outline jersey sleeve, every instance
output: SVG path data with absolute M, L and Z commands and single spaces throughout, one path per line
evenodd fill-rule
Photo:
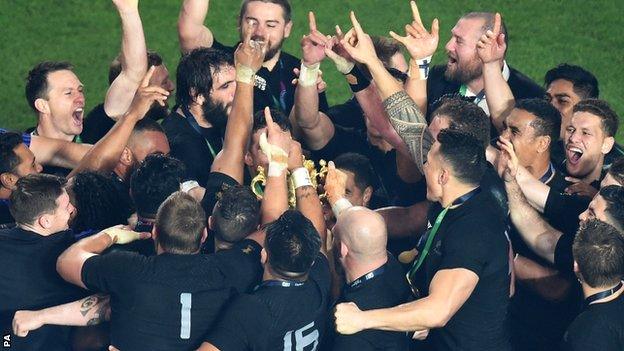
M 136 269 L 142 265 L 144 257 L 135 253 L 127 252 L 113 252 L 108 254 L 92 256 L 84 262 L 81 273 L 81 278 L 86 287 L 90 290 L 108 293 L 119 291 L 128 291 L 132 282 L 134 281 L 133 277 Z
M 242 351 L 254 349 L 262 349 L 266 342 L 266 338 L 268 334 L 266 330 L 271 323 L 268 317 L 268 312 L 262 304 L 249 295 L 239 295 L 232 303 L 228 305 L 224 314 L 217 324 L 208 334 L 205 341 L 208 342 L 220 350 Z
M 219 193 L 223 191 L 224 186 L 231 186 L 238 185 L 237 181 L 228 175 L 220 172 L 211 172 L 208 177 L 205 187 L 206 190 L 204 196 L 201 201 L 202 206 L 207 216 L 211 215 L 215 205 L 218 201 Z
M 560 272 L 564 274 L 573 275 L 573 269 L 574 261 L 572 252 L 572 248 L 575 236 L 575 233 L 564 233 L 559 239 L 556 245 L 554 255 L 554 263 L 556 267 Z
M 262 248 L 259 244 L 252 240 L 247 239 L 235 244 L 231 249 L 219 251 L 215 254 L 218 261 L 221 266 L 224 273 L 229 284 L 239 292 L 244 292 L 249 290 L 256 284 L 260 282 L 263 270 L 260 259 L 260 255 Z

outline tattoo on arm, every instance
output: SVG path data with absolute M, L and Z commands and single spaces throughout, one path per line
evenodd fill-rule
M 390 122 L 401 138 L 405 142 L 412 157 L 422 173 L 422 166 L 426 160 L 426 155 L 434 141 L 427 128 L 427 123 L 422 113 L 412 99 L 407 95 L 405 91 L 401 91 L 394 94 L 385 100 L 383 104 L 390 118 Z
M 100 295 L 93 295 L 85 298 L 80 308 L 80 312 L 83 317 L 90 317 L 86 325 L 94 325 L 99 324 L 102 320 L 106 320 L 108 316 L 109 312 L 109 303 L 110 297 L 107 295 L 98 294 Z

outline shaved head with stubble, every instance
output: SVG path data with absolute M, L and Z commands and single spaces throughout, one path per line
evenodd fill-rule
M 365 207 L 352 207 L 342 213 L 338 219 L 333 231 L 334 237 L 334 252 L 337 258 L 341 263 L 345 271 L 347 280 L 350 281 L 370 271 L 370 266 L 379 266 L 387 261 L 387 252 L 386 248 L 387 240 L 387 232 L 385 222 L 381 215 Z

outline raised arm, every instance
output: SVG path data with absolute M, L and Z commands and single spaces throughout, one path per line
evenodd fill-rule
M 22 310 L 16 312 L 12 323 L 13 333 L 17 336 L 22 337 L 26 337 L 29 332 L 40 328 L 45 325 L 84 326 L 96 325 L 104 321 L 110 320 L 110 297 L 107 295 L 95 294 L 73 302 L 36 311 Z
M 62 278 L 71 283 L 86 289 L 81 274 L 83 265 L 88 258 L 100 254 L 115 243 L 120 244 L 126 244 L 141 239 L 146 239 L 150 237 L 149 233 L 139 233 L 128 230 L 122 229 L 119 225 L 105 230 L 95 235 L 83 239 L 75 243 L 62 253 L 57 260 L 56 267 L 58 272 Z
M 141 82 L 141 86 L 137 91 L 131 106 L 127 113 L 119 119 L 110 131 L 88 151 L 78 166 L 68 176 L 69 178 L 82 171 L 89 170 L 94 170 L 103 172 L 107 172 L 113 169 L 117 163 L 137 122 L 142 119 L 155 101 L 163 105 L 167 98 L 169 92 L 158 86 L 148 86 L 149 82 L 155 67 L 151 67 Z
M 261 206 L 261 223 L 264 224 L 272 222 L 281 216 L 288 208 L 288 188 L 286 179 L 288 164 L 288 152 L 292 139 L 289 132 L 283 131 L 273 120 L 269 109 L 267 106 L 264 111 L 267 125 L 267 131 L 260 136 L 260 146 L 262 151 L 267 157 L 269 161 L 264 194 Z
M 511 90 L 504 78 L 502 73 L 503 61 L 506 49 L 505 36 L 501 31 L 501 16 L 497 13 L 495 16 L 495 21 L 493 30 L 489 30 L 482 36 L 477 44 L 477 53 L 483 64 L 482 68 L 483 72 L 485 94 L 491 120 L 493 124 L 499 133 L 503 132 L 504 126 L 504 121 L 514 107 L 515 100 Z
M 427 81 L 432 57 L 438 47 L 439 37 L 439 22 L 437 18 L 432 21 L 431 32 L 427 31 L 423 24 L 415 1 L 411 1 L 410 4 L 413 16 L 413 22 L 405 26 L 406 32 L 406 36 L 401 36 L 391 31 L 390 34 L 393 38 L 403 44 L 411 56 L 409 67 L 408 79 L 405 85 L 405 89 L 408 94 L 415 102 L 424 115 L 427 111 Z
M 392 125 L 407 145 L 410 154 L 420 169 L 426 158 L 426 153 L 434 141 L 427 130 L 427 124 L 424 116 L 412 99 L 407 95 L 400 83 L 393 78 L 387 71 L 375 53 L 371 37 L 363 31 L 353 12 L 351 12 L 351 20 L 354 28 L 348 32 L 341 42 L 345 48 L 356 61 L 366 64 L 377 86 L 378 91 L 383 101 L 384 107 L 388 114 Z
M 213 34 L 204 24 L 209 7 L 209 0 L 184 0 L 180 12 L 178 23 L 178 33 L 181 52 L 185 53 L 199 47 L 212 47 L 214 40 Z
M 251 41 L 251 31 L 245 34 L 245 39 L 239 46 L 235 53 L 236 77 L 237 84 L 231 112 L 227 122 L 223 147 L 212 163 L 211 171 L 227 174 L 241 184 L 243 183 L 244 171 L 244 156 L 253 125 L 253 103 L 254 75 L 261 68 L 267 48 L 267 42 L 261 46 Z
M 537 254 L 548 261 L 554 264 L 554 254 L 557 242 L 562 234 L 550 226 L 527 201 L 520 188 L 515 178 L 516 177 L 518 160 L 513 150 L 513 145 L 505 139 L 501 138 L 501 154 L 499 162 L 499 171 L 505 182 L 508 198 L 510 214 L 511 219 L 514 225 L 528 246 Z
M 312 184 L 308 170 L 303 166 L 303 156 L 300 143 L 292 140 L 289 155 L 289 163 L 288 167 L 291 174 L 291 179 L 294 183 L 297 209 L 307 218 L 312 222 L 321 239 L 321 252 L 327 255 L 326 249 L 327 237 L 327 232 L 321 202 L 318 195 L 317 190 Z
M 44 165 L 48 165 L 72 169 L 78 166 L 78 165 L 87 152 L 91 149 L 92 145 L 88 144 L 80 144 L 63 140 L 32 135 L 29 148 L 35 156 L 38 162 Z
M 344 48 L 341 42 L 344 36 L 339 26 L 336 26 L 336 34 L 328 44 L 325 49 L 326 56 L 332 60 L 336 66 L 337 70 L 344 75 L 357 101 L 369 123 L 368 126 L 377 130 L 384 139 L 391 145 L 398 150 L 409 155 L 407 148 L 405 144 L 389 122 L 387 114 L 384 109 L 375 84 L 362 74 L 361 70 L 354 64 L 353 59 Z
M 375 329 L 404 332 L 443 327 L 470 297 L 479 280 L 478 276 L 470 270 L 462 268 L 440 270 L 434 276 L 429 286 L 430 291 L 427 297 L 391 308 L 362 311 L 353 303 L 343 303 L 338 305 L 335 312 L 337 331 L 342 334 L 353 334 L 366 329 Z
M 111 84 L 108 90 L 104 104 L 104 110 L 107 115 L 116 119 L 125 114 L 132 102 L 132 98 L 139 87 L 144 76 L 148 68 L 147 55 L 147 49 L 141 19 L 139 15 L 138 4 L 138 0 L 113 0 L 120 16 L 122 27 L 121 55 L 120 60 L 122 69 L 120 74 Z
M 334 135 L 335 130 L 334 125 L 327 115 L 319 110 L 319 99 L 317 87 L 317 81 L 321 61 L 325 58 L 325 49 L 328 44 L 328 39 L 321 33 L 317 29 L 315 17 L 313 12 L 309 12 L 309 28 L 310 32 L 301 39 L 301 46 L 303 54 L 302 59 L 302 64 L 295 94 L 294 117 L 295 122 L 303 136 L 303 138 L 310 149 L 315 150 L 322 149 L 331 139 Z

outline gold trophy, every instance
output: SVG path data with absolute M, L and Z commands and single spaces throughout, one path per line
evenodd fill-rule
M 318 191 L 318 186 L 323 183 L 328 170 L 326 160 L 320 160 L 319 163 L 320 169 L 317 171 L 314 161 L 305 159 L 304 156 L 303 166 L 308 170 L 312 184 Z M 258 166 L 257 171 L 257 175 L 251 180 L 251 189 L 260 201 L 263 197 L 264 191 L 264 187 L 266 183 L 266 176 L 264 168 L 262 166 Z M 287 177 L 289 194 L 288 195 L 288 199 L 290 208 L 296 208 L 296 195 L 294 182 L 291 178 L 289 173 Z M 320 197 L 325 196 L 322 193 Z

